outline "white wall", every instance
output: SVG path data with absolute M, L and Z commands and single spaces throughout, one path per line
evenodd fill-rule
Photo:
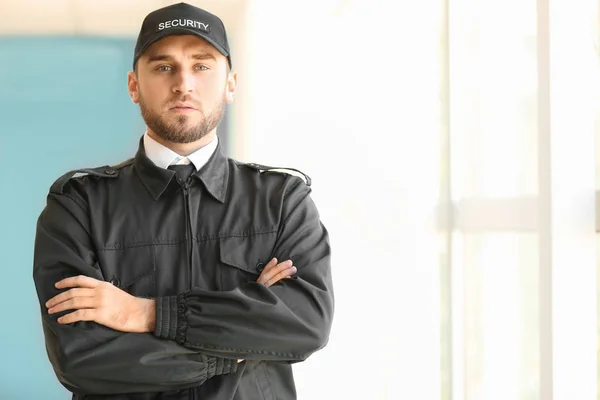
M 433 212 L 438 197 L 440 156 L 439 51 L 439 23 L 440 2 L 432 1 L 402 3 L 382 1 L 321 2 L 316 0 L 297 3 L 270 1 L 251 2 L 247 16 L 252 47 L 246 72 L 249 108 L 243 118 L 247 136 L 238 153 L 241 157 L 272 165 L 297 167 L 313 177 L 313 197 L 330 232 L 333 251 L 333 269 L 337 303 L 335 322 L 329 346 L 295 369 L 301 399 L 435 399 L 440 397 L 440 346 L 439 241 L 434 232 Z

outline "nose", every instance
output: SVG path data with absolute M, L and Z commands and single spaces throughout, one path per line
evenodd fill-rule
M 185 94 L 193 92 L 195 88 L 195 83 L 193 78 L 193 74 L 186 71 L 182 71 L 177 74 L 175 83 L 173 87 L 173 91 L 178 94 Z

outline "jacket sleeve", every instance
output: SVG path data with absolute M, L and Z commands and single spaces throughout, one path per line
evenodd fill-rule
M 157 318 L 155 334 L 159 337 L 172 339 L 188 348 L 199 350 L 211 355 L 254 360 L 296 362 L 305 360 L 309 355 L 325 346 L 328 340 L 334 311 L 334 301 L 330 263 L 330 248 L 327 231 L 321 222 L 317 209 L 310 196 L 310 188 L 299 179 L 294 177 L 299 182 L 290 185 L 284 196 L 282 218 L 273 254 L 280 260 L 292 259 L 297 269 L 295 276 L 270 287 L 254 282 L 244 284 L 232 291 L 208 291 L 194 288 L 177 296 L 157 298 Z
M 49 315 L 44 304 L 61 291 L 54 287 L 55 282 L 67 277 L 78 275 L 86 275 L 100 280 L 104 280 L 98 264 L 90 234 L 90 223 L 85 204 L 80 198 L 70 194 L 58 194 L 50 193 L 45 207 L 38 220 L 35 244 L 33 277 L 39 301 L 47 353 L 59 381 L 71 392 L 86 394 L 153 392 L 182 389 L 199 386 L 212 376 L 234 372 L 237 368 L 237 360 L 218 358 L 193 351 L 172 341 L 160 340 L 151 333 L 125 333 L 113 330 L 94 322 L 80 322 L 66 325 L 58 324 L 57 318 L 72 311 Z

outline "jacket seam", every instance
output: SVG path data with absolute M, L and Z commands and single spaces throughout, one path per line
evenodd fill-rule
M 88 212 L 86 209 L 75 197 L 65 193 L 60 194 L 62 195 L 74 202 L 87 216 Z
M 310 196 L 310 187 L 307 192 L 303 197 L 299 199 L 298 204 L 291 210 L 290 210 L 288 216 L 283 216 L 282 214 L 282 219 L 280 223 L 280 227 L 284 227 L 285 225 L 291 217 L 295 209 L 302 204 L 303 201 L 309 196 Z M 301 183 L 304 183 L 301 179 L 298 183 L 286 191 L 286 194 L 283 201 L 285 202 L 289 196 L 288 197 L 287 193 L 291 192 L 297 188 Z
M 122 244 L 117 243 L 97 250 L 99 251 L 118 251 L 138 247 L 161 246 L 178 244 L 184 242 L 182 239 L 177 241 L 157 241 L 149 243 L 147 242 L 130 242 Z M 234 237 L 248 237 L 248 238 L 261 235 L 276 233 L 278 231 L 274 229 L 268 231 L 244 232 L 213 236 L 207 236 L 199 238 L 193 238 L 194 241 L 198 243 L 212 240 L 216 240 Z
M 272 399 L 275 397 L 274 394 L 273 386 L 271 384 L 270 379 L 268 375 L 268 371 L 266 368 L 265 363 L 259 363 L 258 365 L 260 366 L 262 370 L 264 375 L 267 382 L 267 385 L 269 389 L 271 395 L 270 398 Z M 264 392 L 263 395 L 264 397 Z
M 80 220 L 69 207 L 64 206 L 57 201 L 61 207 L 75 219 L 75 220 L 85 231 L 90 239 L 92 241 L 92 235 L 90 231 Z M 62 193 L 64 194 L 57 194 L 57 196 L 63 196 L 67 198 L 77 205 L 84 213 L 86 215 L 89 217 L 89 215 L 83 206 L 73 197 L 69 195 Z M 40 218 L 40 223 L 46 230 L 50 231 L 49 226 L 44 222 L 43 218 Z M 69 244 L 68 245 L 73 251 L 77 250 Z
M 98 250 L 99 251 L 118 251 L 127 249 L 132 248 L 142 247 L 159 246 L 179 244 L 184 242 L 182 239 L 177 241 L 157 241 L 149 243 L 147 242 L 132 242 L 121 244 L 123 243 L 116 243 Z
M 257 386 L 257 391 L 261 394 L 262 400 L 267 400 L 264 392 L 261 387 L 260 381 L 261 381 L 258 375 L 258 368 L 260 364 L 261 363 L 257 363 L 254 367 L 255 382 L 256 388 Z
M 200 242 L 236 237 L 248 237 L 248 238 L 261 235 L 269 234 L 277 232 L 276 228 L 271 230 L 265 231 L 245 232 L 214 236 L 207 236 L 199 238 L 194 238 L 195 242 Z
M 185 343 L 190 343 L 194 347 L 199 348 L 197 349 L 216 350 L 233 352 L 242 353 L 247 353 L 261 355 L 269 355 L 281 357 L 285 357 L 301 361 L 305 358 L 296 354 L 275 352 L 246 349 L 220 347 L 209 345 L 204 345 L 197 343 L 187 342 Z
M 294 210 L 290 210 L 289 215 L 284 215 L 282 211 L 279 222 L 279 226 L 277 232 L 277 237 L 275 241 L 272 249 L 270 254 L 274 254 L 277 247 L 280 241 L 282 232 L 283 232 L 285 225 L 289 219 L 292 215 Z M 284 195 L 282 201 L 282 209 L 285 209 L 285 204 L 288 198 L 288 193 L 292 191 L 298 187 L 303 181 L 300 179 L 298 179 L 298 183 L 286 190 L 284 190 Z M 291 175 L 288 180 L 292 179 Z M 309 190 L 307 195 L 310 194 L 310 190 Z

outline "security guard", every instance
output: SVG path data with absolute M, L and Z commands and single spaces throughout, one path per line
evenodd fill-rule
M 328 235 L 310 195 L 310 180 L 259 165 L 239 163 L 222 155 L 216 131 L 226 103 L 232 103 L 238 75 L 231 71 L 231 60 L 224 26 L 219 18 L 203 10 L 183 3 L 153 11 L 143 22 L 128 83 L 131 99 L 140 106 L 147 128 L 135 157 L 117 166 L 70 171 L 52 185 L 37 225 L 33 276 L 40 304 L 47 352 L 59 381 L 78 399 L 138 399 L 267 400 L 296 398 L 291 364 L 302 361 L 327 344 L 334 311 Z

